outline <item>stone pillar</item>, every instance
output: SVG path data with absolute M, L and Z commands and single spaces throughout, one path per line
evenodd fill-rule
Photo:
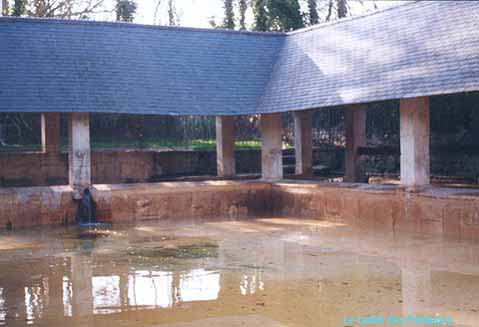
M 82 196 L 83 190 L 91 186 L 91 165 L 89 117 L 89 113 L 71 113 L 69 117 L 69 184 L 74 190 L 73 195 L 75 199 L 80 199 Z
M 92 278 L 93 277 L 92 266 L 93 262 L 86 257 L 78 255 L 72 255 L 70 260 L 71 264 L 71 280 L 72 294 L 71 303 L 73 316 L 80 317 L 90 321 L 93 316 L 94 304 Z
M 272 181 L 283 179 L 282 149 L 282 118 L 280 113 L 274 114 L 262 114 L 260 122 L 261 138 L 261 149 L 262 171 L 262 175 L 263 179 Z
M 60 136 L 60 113 L 41 113 L 41 131 L 42 153 L 59 153 L 61 145 Z
M 429 106 L 429 97 L 421 97 L 410 99 L 400 99 L 400 129 L 401 165 L 401 184 L 410 187 L 429 185 L 430 181 L 430 157 L 429 153 L 430 133 Z
M 358 149 L 366 145 L 366 124 L 367 108 L 363 105 L 355 105 L 348 107 L 345 111 L 345 134 L 346 142 L 345 165 L 345 169 L 344 182 L 367 182 L 366 177 L 359 164 L 359 158 Z
M 431 271 L 426 267 L 419 267 L 413 263 L 408 262 L 408 264 L 401 268 L 401 290 L 403 302 L 402 306 L 403 313 L 403 317 L 407 318 L 409 316 L 415 317 L 421 314 L 424 314 L 426 309 L 430 308 L 433 297 L 432 295 L 433 287 L 431 275 Z M 409 326 L 410 324 L 405 324 Z
M 295 169 L 295 174 L 304 177 L 312 177 L 313 173 L 312 165 L 313 163 L 312 134 L 312 127 L 313 111 L 298 111 L 293 113 L 294 125 L 294 135 L 295 157 L 296 162 Z
M 235 127 L 234 125 L 235 117 L 231 116 L 217 116 L 216 119 L 216 132 L 217 166 L 217 175 L 221 177 L 233 177 L 235 174 L 235 140 L 234 136 L 235 132 Z

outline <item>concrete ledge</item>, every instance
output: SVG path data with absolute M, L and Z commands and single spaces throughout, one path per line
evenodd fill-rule
M 271 184 L 258 181 L 208 181 L 204 182 L 170 182 L 142 184 L 93 185 L 92 193 L 97 205 L 97 215 L 102 221 L 127 222 L 146 220 L 180 218 L 238 218 L 250 216 L 264 216 L 271 212 Z M 73 223 L 77 204 L 72 198 L 73 190 L 68 186 L 54 186 L 52 187 L 0 188 L 0 228 L 4 228 L 10 225 L 14 228 L 22 228 L 40 225 Z
M 129 222 L 160 219 L 201 218 L 216 219 L 250 217 L 261 217 L 273 215 L 320 219 L 344 223 L 368 230 L 386 233 L 403 231 L 450 236 L 479 240 L 479 190 L 429 187 L 417 192 L 409 192 L 400 186 L 388 185 L 349 184 L 345 183 L 338 184 L 309 181 L 285 181 L 270 183 L 262 181 L 215 181 L 193 182 L 171 182 L 136 184 L 103 184 L 94 186 L 92 192 L 98 208 L 98 215 L 102 220 L 116 222 Z M 52 186 L 54 187 L 0 188 L 0 229 L 10 224 L 15 228 L 29 227 L 37 225 L 73 223 L 77 205 L 72 198 L 72 189 L 67 186 Z
M 402 187 L 391 185 L 343 184 L 335 184 L 304 182 L 285 182 L 272 184 L 273 198 L 273 212 L 277 215 L 284 215 L 338 221 L 365 229 L 384 233 L 402 231 L 450 236 L 468 239 L 479 239 L 479 190 L 429 187 L 417 192 L 409 192 Z

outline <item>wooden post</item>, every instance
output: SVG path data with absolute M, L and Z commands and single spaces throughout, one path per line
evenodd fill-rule
M 233 116 L 217 116 L 216 119 L 216 138 L 217 160 L 217 175 L 221 177 L 233 177 L 235 174 L 235 140 L 234 135 L 235 131 L 234 122 L 235 120 Z
M 312 127 L 313 111 L 298 111 L 293 113 L 294 125 L 294 135 L 295 157 L 296 162 L 295 169 L 295 174 L 304 177 L 312 177 L 313 173 L 312 165 L 313 163 L 312 136 Z
M 401 184 L 410 187 L 429 185 L 430 181 L 430 129 L 429 106 L 429 97 L 420 97 L 411 99 L 400 99 L 400 135 L 401 157 Z
M 344 182 L 367 182 L 366 177 L 360 166 L 358 148 L 366 145 L 366 124 L 367 108 L 362 105 L 353 105 L 345 110 L 345 130 L 346 142 L 345 165 L 345 171 Z
M 60 113 L 41 113 L 41 131 L 42 153 L 56 153 L 60 152 L 61 143 L 60 140 Z
M 277 113 L 275 114 L 262 114 L 260 122 L 261 136 L 261 147 L 262 169 L 262 175 L 263 179 L 273 181 L 283 179 L 282 149 L 282 119 L 281 114 Z
M 73 190 L 73 195 L 75 199 L 81 199 L 83 194 L 83 190 L 91 186 L 91 163 L 89 117 L 89 113 L 71 113 L 69 119 L 69 183 Z

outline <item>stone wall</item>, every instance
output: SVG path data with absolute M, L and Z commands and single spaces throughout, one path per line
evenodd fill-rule
M 405 191 L 402 187 L 389 185 L 341 184 L 302 182 L 277 183 L 272 186 L 273 213 L 282 216 L 293 216 L 305 218 L 311 218 L 338 222 L 359 227 L 366 231 L 387 234 L 402 231 L 426 234 L 447 235 L 462 238 L 479 240 L 479 189 L 461 189 L 430 187 L 420 192 L 413 193 Z
M 97 215 L 100 220 L 116 222 L 138 222 L 147 220 L 182 219 L 209 219 L 219 220 L 252 217 L 282 216 L 323 220 L 358 227 L 366 232 L 379 233 L 389 237 L 400 231 L 447 236 L 458 238 L 479 240 L 479 190 L 430 187 L 416 193 L 406 192 L 403 188 L 396 186 L 353 184 L 338 184 L 301 181 L 286 181 L 278 183 L 268 183 L 260 181 L 207 181 L 203 182 L 172 182 L 137 184 L 94 185 L 92 194 L 97 204 Z M 73 223 L 77 204 L 72 198 L 72 189 L 67 186 L 16 188 L 0 188 L 0 228 L 22 228 L 40 225 Z
M 193 175 L 216 175 L 216 151 L 156 151 L 136 150 L 106 151 L 92 151 L 92 179 L 94 184 L 115 183 L 133 183 L 155 181 L 170 177 Z M 68 153 L 48 154 L 37 152 L 25 152 L 23 153 L 0 153 L 0 186 L 33 186 L 68 185 Z M 237 169 L 240 174 L 261 173 L 260 152 L 256 150 L 236 150 Z
M 189 182 L 134 184 L 96 185 L 92 187 L 92 195 L 97 205 L 97 216 L 101 221 L 124 222 L 135 222 L 147 220 L 170 219 L 233 219 L 268 215 L 271 211 L 271 184 L 255 181 L 245 182 L 237 181 L 211 181 L 207 182 Z M 0 188 L 0 229 L 7 228 L 15 229 L 42 225 L 65 224 L 74 223 L 74 219 L 78 202 L 74 201 L 72 195 L 72 189 L 68 186 L 49 186 L 51 187 Z

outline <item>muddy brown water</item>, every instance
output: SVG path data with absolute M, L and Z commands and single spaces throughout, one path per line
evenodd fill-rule
M 337 223 L 289 218 L 271 218 L 237 221 L 183 222 L 116 226 L 96 229 L 62 228 L 47 228 L 0 233 L 0 325 L 13 326 L 35 325 L 44 326 L 264 326 L 317 326 L 332 327 L 355 326 L 438 326 L 425 319 L 435 319 L 456 326 L 479 326 L 479 245 L 472 242 L 453 240 L 426 235 L 400 234 L 358 230 Z

